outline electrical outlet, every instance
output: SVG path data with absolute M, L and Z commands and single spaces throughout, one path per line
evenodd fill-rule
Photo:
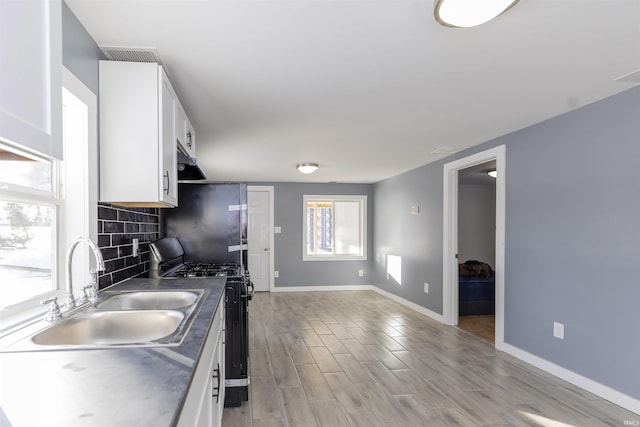
M 364 275 L 364 270 L 359 270 L 358 273 L 359 277 L 363 277 Z
M 561 339 L 564 339 L 564 324 L 556 322 L 554 322 L 553 327 L 553 331 L 554 337 Z
M 429 283 L 425 282 L 424 285 L 424 291 L 425 293 L 429 293 Z
M 280 234 L 282 231 L 280 226 L 276 226 L 275 228 L 274 226 L 274 233 L 276 234 Z
M 279 278 L 279 271 L 275 270 L 277 271 L 274 271 L 274 278 Z
M 132 255 L 133 257 L 137 257 L 139 252 L 139 240 L 138 238 L 134 238 L 132 241 Z

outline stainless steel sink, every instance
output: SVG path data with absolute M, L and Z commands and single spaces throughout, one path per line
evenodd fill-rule
M 63 319 L 53 324 L 43 320 L 26 327 L 15 338 L 8 336 L 0 340 L 0 352 L 44 351 L 65 350 L 102 349 L 129 347 L 143 347 L 176 346 L 181 344 L 199 310 L 199 304 L 208 291 L 200 289 L 186 290 L 147 290 L 107 291 L 101 293 L 99 302 L 94 306 L 88 306 L 75 312 L 63 314 Z
M 117 294 L 96 305 L 99 310 L 148 310 L 177 309 L 191 306 L 196 303 L 201 294 L 195 291 L 139 291 L 135 292 L 129 292 Z
M 169 336 L 175 332 L 183 321 L 185 316 L 183 312 L 172 310 L 133 310 L 129 311 L 103 311 L 81 314 L 62 321 L 35 335 L 30 340 L 35 344 L 45 346 L 67 346 L 72 345 L 105 346 L 120 345 L 143 344 L 162 339 Z

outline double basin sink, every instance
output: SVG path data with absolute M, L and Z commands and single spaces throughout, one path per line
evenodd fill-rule
M 204 294 L 204 290 L 159 290 L 157 291 L 125 291 L 101 296 L 100 302 L 55 323 L 51 326 L 17 342 L 6 350 L 23 351 L 92 348 L 107 348 L 127 346 L 155 346 L 176 345 L 180 343 L 187 332 L 199 301 Z

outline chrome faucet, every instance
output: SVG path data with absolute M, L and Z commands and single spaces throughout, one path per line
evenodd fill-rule
M 67 268 L 66 287 L 67 296 L 65 303 L 65 310 L 71 310 L 77 305 L 73 294 L 72 275 L 72 260 L 74 251 L 80 242 L 85 242 L 90 247 L 94 255 L 96 262 L 96 276 L 98 271 L 104 271 L 105 269 L 103 258 L 99 249 L 88 237 L 78 237 L 70 245 L 66 255 Z M 97 281 L 92 281 L 92 285 L 94 286 L 93 293 L 97 292 Z

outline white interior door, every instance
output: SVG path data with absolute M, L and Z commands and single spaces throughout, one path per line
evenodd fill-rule
M 273 187 L 260 187 L 248 186 L 248 265 L 251 278 L 255 291 L 269 291 L 272 285 L 273 245 L 273 219 L 272 214 L 273 206 Z

